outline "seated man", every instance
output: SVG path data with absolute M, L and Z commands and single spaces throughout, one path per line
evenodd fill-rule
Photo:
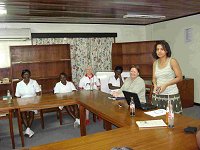
M 65 93 L 69 92 L 76 91 L 76 89 L 73 83 L 68 81 L 67 80 L 67 75 L 64 73 L 60 73 L 60 82 L 58 82 L 54 88 L 54 92 L 55 94 L 60 93 Z M 78 106 L 76 105 L 71 105 L 69 106 L 65 106 L 65 108 L 68 113 L 71 117 L 75 119 L 74 126 L 74 127 L 78 127 L 80 124 L 79 113 Z M 63 106 L 61 106 L 58 108 L 62 110 L 63 108 Z
M 120 66 L 116 66 L 114 70 L 115 75 L 110 77 L 108 82 L 108 86 L 111 91 L 109 92 L 117 91 L 121 88 L 124 82 L 124 79 L 121 75 L 122 71 L 123 73 L 123 68 Z
M 24 98 L 27 97 L 33 97 L 37 95 L 41 95 L 41 89 L 36 80 L 31 79 L 31 74 L 30 70 L 26 69 L 24 71 L 23 69 L 21 75 L 23 79 L 23 80 L 17 83 L 15 96 L 18 97 Z M 23 122 L 26 127 L 25 135 L 29 135 L 27 136 L 31 137 L 35 134 L 34 133 L 30 128 L 34 119 L 34 112 L 37 112 L 37 110 L 32 110 L 34 111 L 24 112 L 22 114 L 22 118 Z
M 100 88 L 100 83 L 98 78 L 93 74 L 92 67 L 90 66 L 89 65 L 86 69 L 86 73 L 81 79 L 79 83 L 79 89 L 82 90 L 82 89 L 87 90 L 94 90 L 92 89 L 99 90 Z M 90 123 L 89 118 L 89 112 L 90 111 L 86 110 L 86 125 L 88 125 Z

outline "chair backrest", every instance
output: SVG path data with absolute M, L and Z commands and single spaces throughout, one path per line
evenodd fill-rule
M 145 84 L 146 92 L 146 99 L 147 103 L 151 103 L 152 102 L 152 98 L 153 88 L 154 88 L 152 84 L 151 85 L 149 84 Z
M 110 76 L 113 76 L 114 74 L 113 70 L 112 72 L 96 72 L 96 75 L 99 80 L 100 80 L 101 86 L 101 91 L 106 93 L 110 94 L 110 90 L 108 86 L 108 84 Z M 130 72 L 122 72 L 122 77 L 126 78 L 129 77 L 130 77 Z

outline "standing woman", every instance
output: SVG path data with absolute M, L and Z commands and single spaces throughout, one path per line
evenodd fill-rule
M 23 80 L 17 83 L 15 96 L 21 98 L 33 97 L 39 95 L 41 95 L 41 89 L 36 80 L 31 79 L 31 74 L 30 70 L 26 69 L 22 70 L 21 76 Z M 34 119 L 34 112 L 37 112 L 37 110 L 31 110 L 33 111 L 23 112 L 22 115 L 22 119 L 24 124 L 26 128 L 24 134 L 30 136 L 28 137 L 32 137 L 34 134 L 34 133 L 30 128 Z
M 158 107 L 159 108 L 166 109 L 168 101 L 168 96 L 171 101 L 173 106 L 173 109 L 175 113 L 182 113 L 182 107 L 180 98 L 179 91 L 176 84 L 181 81 L 182 81 L 182 73 L 179 65 L 177 61 L 173 58 L 171 58 L 171 50 L 169 44 L 165 41 L 160 41 L 156 43 L 152 54 L 153 56 L 156 60 L 153 65 L 153 76 L 152 81 L 154 85 L 154 92 L 152 98 L 152 103 Z

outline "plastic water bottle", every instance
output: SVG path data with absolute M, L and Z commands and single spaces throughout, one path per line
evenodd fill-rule
M 12 98 L 9 90 L 7 90 L 7 99 L 9 104 L 12 103 Z
M 134 97 L 131 97 L 130 108 L 130 116 L 133 116 L 131 117 L 135 116 L 135 104 L 133 98 Z
M 168 97 L 168 103 L 166 109 L 166 122 L 168 125 L 168 120 L 169 110 L 170 102 Z
M 174 114 L 173 107 L 171 103 L 171 99 L 169 103 L 169 108 L 168 121 L 168 126 L 169 128 L 173 128 L 174 126 Z
M 90 81 L 90 90 L 93 91 L 93 83 L 91 78 Z

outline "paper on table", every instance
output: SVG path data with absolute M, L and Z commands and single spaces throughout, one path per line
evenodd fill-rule
M 161 116 L 166 114 L 166 110 L 164 109 L 158 109 L 156 110 L 145 112 L 144 113 L 153 117 Z
M 154 120 L 140 121 L 136 121 L 136 124 L 139 125 L 137 126 L 142 128 L 155 127 L 163 127 L 167 126 L 165 123 L 162 119 L 158 120 Z
M 110 96 L 112 97 L 108 97 L 108 99 L 117 100 L 125 100 L 125 97 L 116 97 Z
M 3 117 L 7 115 L 8 114 L 0 114 L 0 117 Z

